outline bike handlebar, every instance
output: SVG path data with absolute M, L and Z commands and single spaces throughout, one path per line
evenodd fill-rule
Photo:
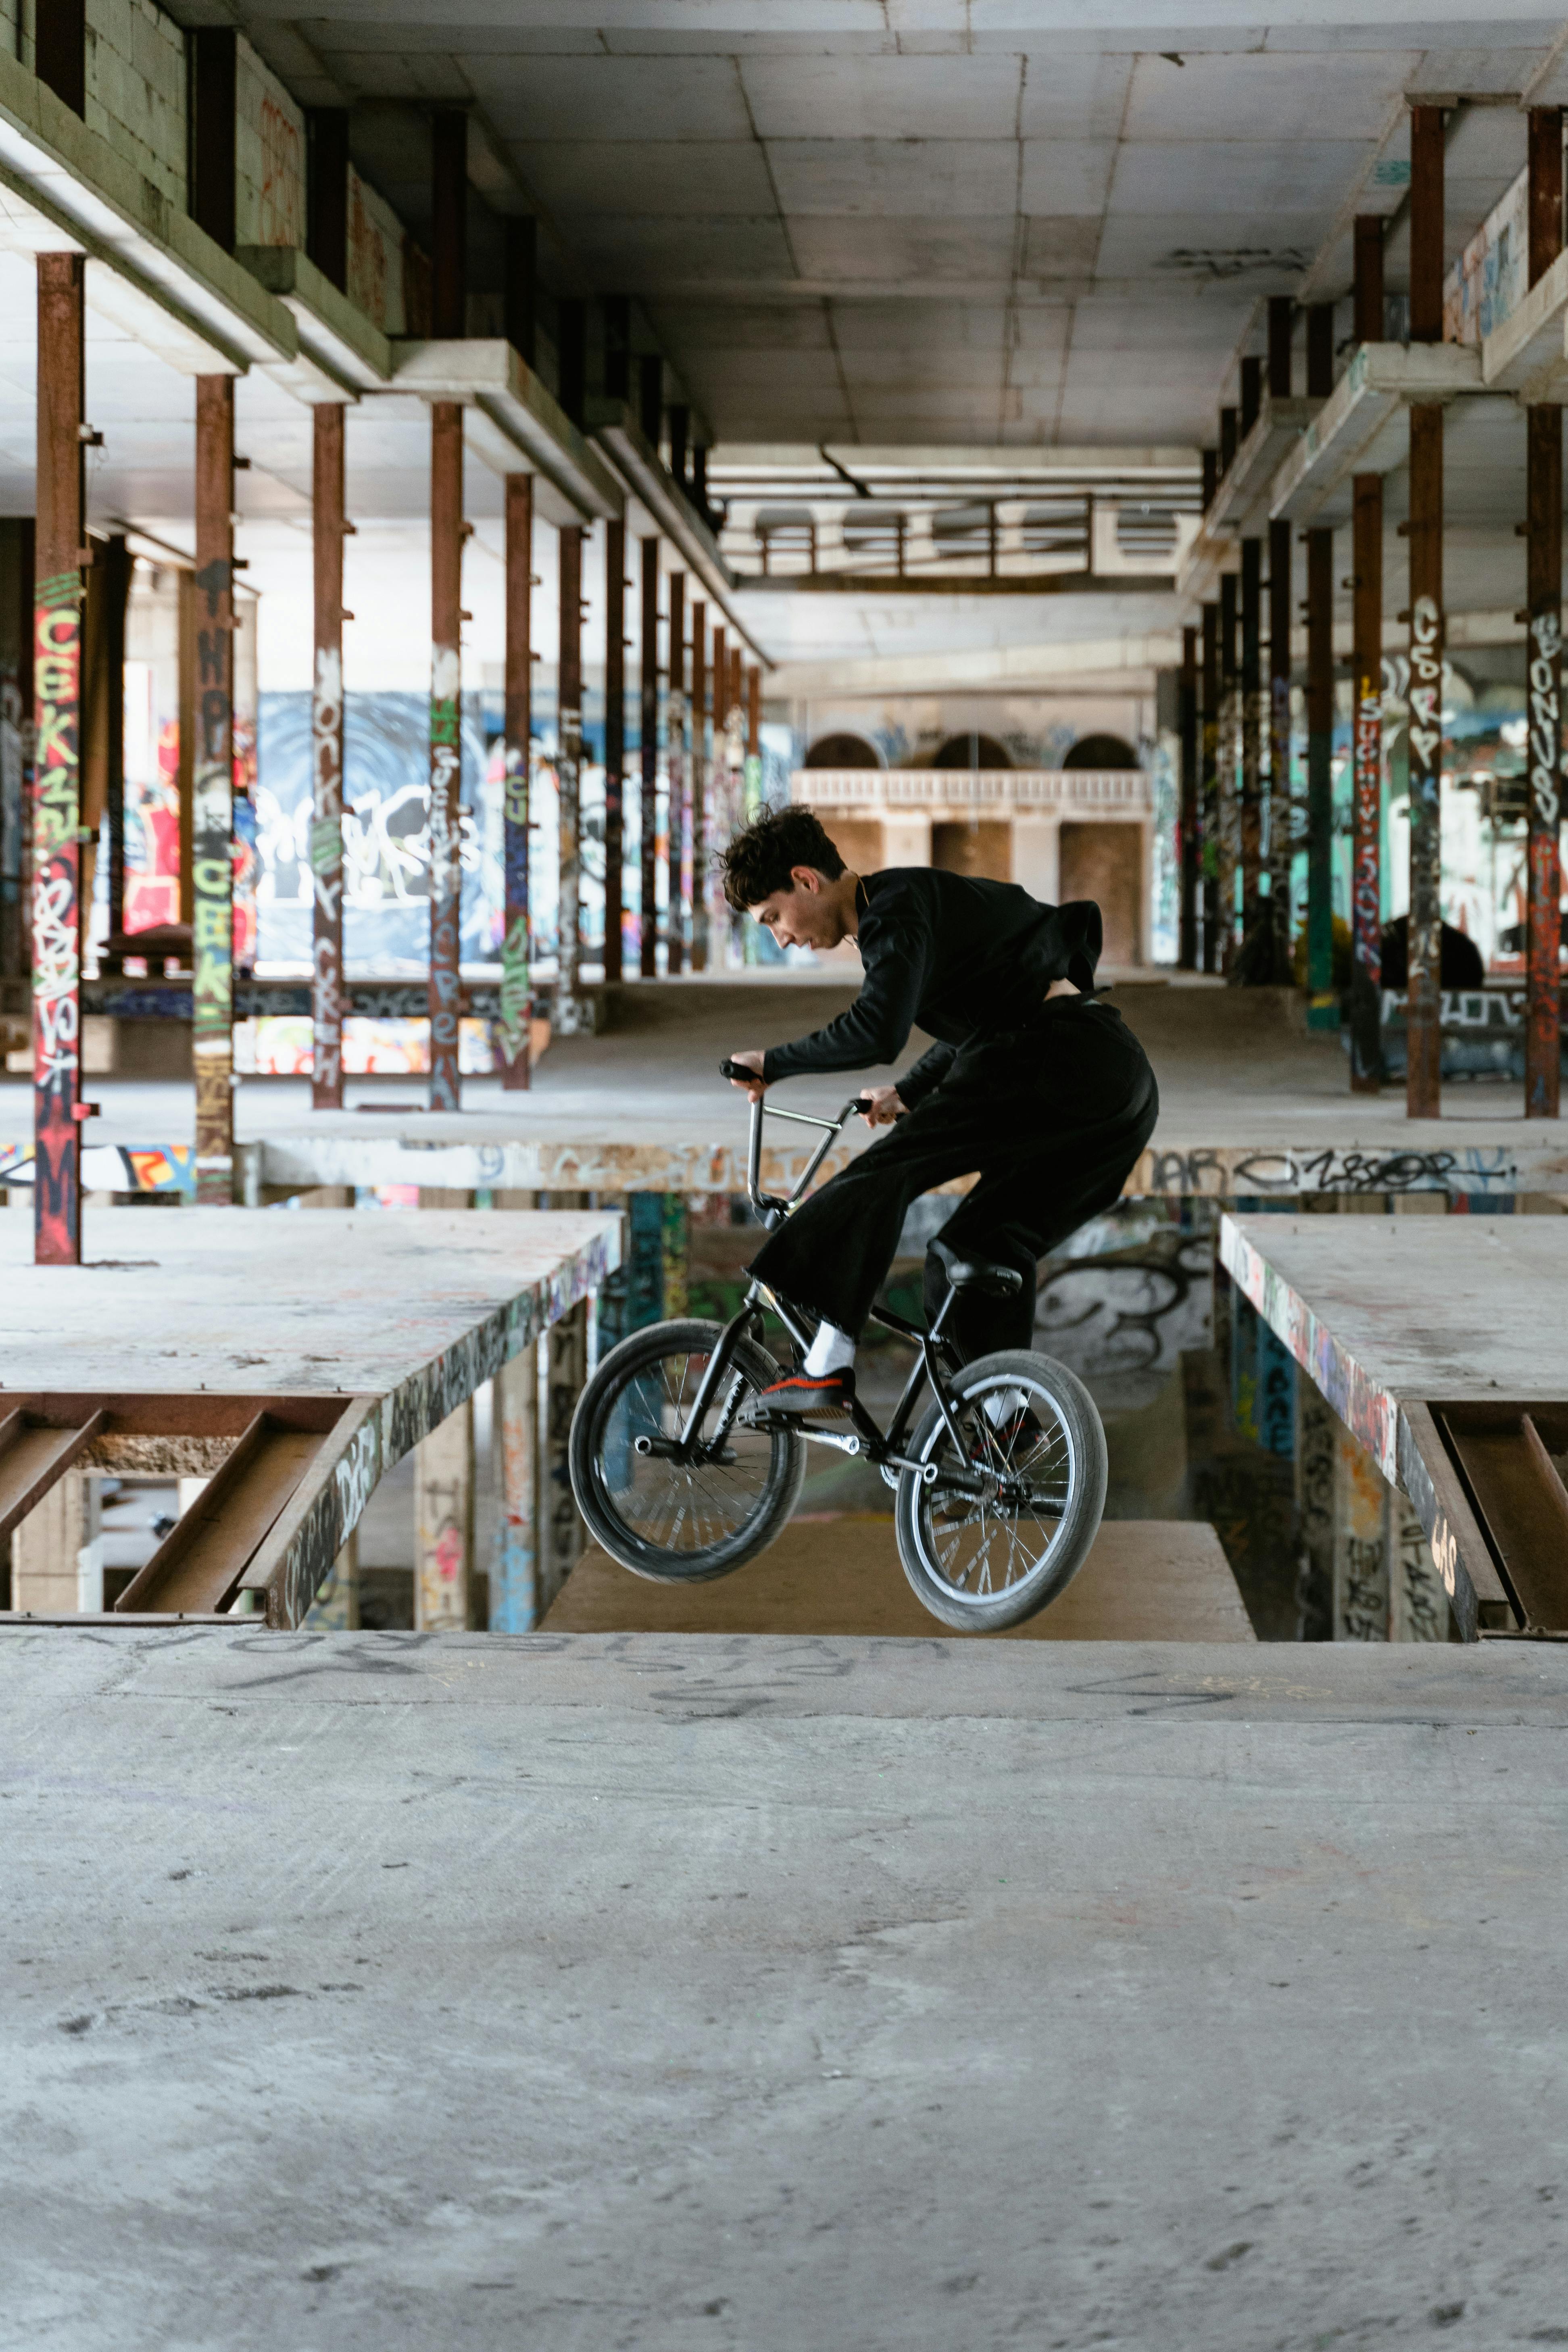
M 752 1098 L 747 1172 L 747 1192 L 752 1210 L 764 1220 L 772 1210 L 791 1208 L 801 1197 L 830 1148 L 852 1116 L 868 1112 L 871 1107 L 866 1097 L 852 1097 L 832 1120 L 773 1108 L 773 1115 L 791 1123 L 806 1125 L 822 1130 L 822 1139 L 788 1200 L 780 1203 L 763 1194 L 760 1186 L 763 1121 L 767 1107 L 763 1094 Z M 727 1058 L 720 1063 L 720 1075 L 734 1083 L 759 1082 L 760 1073 Z

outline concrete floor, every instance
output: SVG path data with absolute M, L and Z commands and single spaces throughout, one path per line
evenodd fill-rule
M 6 1875 L 0 2157 L 5 2352 L 432 2352 L 432 2347 L 897 2352 L 914 2347 L 1242 2352 L 1440 2344 L 1465 2352 L 1568 2340 L 1568 2054 L 1561 2021 L 1568 1658 L 1559 1647 L 1262 1649 L 582 1636 L 576 1639 L 31 1632 L 0 1637 Z

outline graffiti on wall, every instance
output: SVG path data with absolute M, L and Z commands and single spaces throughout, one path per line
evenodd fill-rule
M 35 754 L 32 934 L 36 1167 L 36 1253 L 42 1263 L 74 1263 L 79 1255 L 79 1123 L 77 1118 L 79 1065 L 79 806 L 80 580 L 75 572 L 38 583 L 35 613 Z

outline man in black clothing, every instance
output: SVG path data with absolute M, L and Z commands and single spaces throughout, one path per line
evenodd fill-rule
M 896 1060 L 916 1024 L 939 1040 L 897 1083 L 868 1089 L 868 1124 L 892 1129 L 799 1207 L 766 1241 L 749 1269 L 764 1286 L 822 1318 L 803 1368 L 763 1393 L 772 1410 L 808 1412 L 842 1407 L 852 1383 L 855 1343 L 893 1258 L 910 1202 L 944 1181 L 978 1171 L 979 1178 L 926 1253 L 927 1317 L 934 1318 L 949 1288 L 944 1258 L 1002 1263 L 1023 1276 L 1022 1292 L 1001 1299 L 965 1290 L 946 1325 L 967 1360 L 998 1349 L 1032 1346 L 1037 1262 L 1088 1219 L 1111 1206 L 1156 1123 L 1158 1094 L 1144 1052 L 1115 1011 L 1093 997 L 1102 927 L 1093 901 L 1047 908 L 1018 887 L 925 868 L 893 868 L 865 877 L 850 872 L 813 814 L 793 807 L 760 817 L 733 841 L 721 860 L 727 899 L 767 928 L 781 944 L 826 949 L 857 939 L 866 978 L 857 1003 L 820 1031 L 793 1044 L 731 1057 L 754 1072 L 748 1096 L 794 1073 L 856 1070 Z

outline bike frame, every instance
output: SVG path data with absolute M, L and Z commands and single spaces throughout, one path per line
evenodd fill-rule
M 951 1290 L 930 1330 L 881 1306 L 872 1306 L 871 1318 L 916 1344 L 916 1360 L 885 1433 L 856 1397 L 847 1402 L 854 1434 L 814 1428 L 809 1423 L 792 1420 L 791 1426 L 801 1437 L 866 1457 L 879 1467 L 912 1470 L 930 1480 L 936 1476 L 935 1465 L 915 1463 L 901 1449 L 921 1386 L 929 1382 L 960 1457 L 965 1450 L 943 1372 L 962 1366 L 942 1328 L 956 1293 Z M 815 1328 L 789 1303 L 754 1281 L 740 1310 L 726 1325 L 705 1369 L 685 1428 L 672 1450 L 676 1461 L 689 1463 L 698 1450 L 694 1438 L 730 1367 L 740 1339 L 748 1332 L 760 1340 L 764 1307 L 771 1307 L 803 1352 L 810 1345 Z M 767 1230 L 773 1231 L 801 1200 L 834 1141 L 861 1107 L 862 1097 L 851 1097 L 834 1119 L 826 1119 L 773 1108 L 773 1117 L 822 1130 L 822 1139 L 787 1200 L 762 1192 L 761 1160 L 765 1100 L 760 1095 L 752 1100 L 747 1175 L 748 1199 Z M 739 1409 L 742 1384 L 737 1381 L 710 1444 L 721 1445 Z M 963 1473 L 948 1470 L 943 1485 L 967 1487 L 972 1482 Z M 984 1477 L 973 1480 L 975 1493 L 986 1491 Z

